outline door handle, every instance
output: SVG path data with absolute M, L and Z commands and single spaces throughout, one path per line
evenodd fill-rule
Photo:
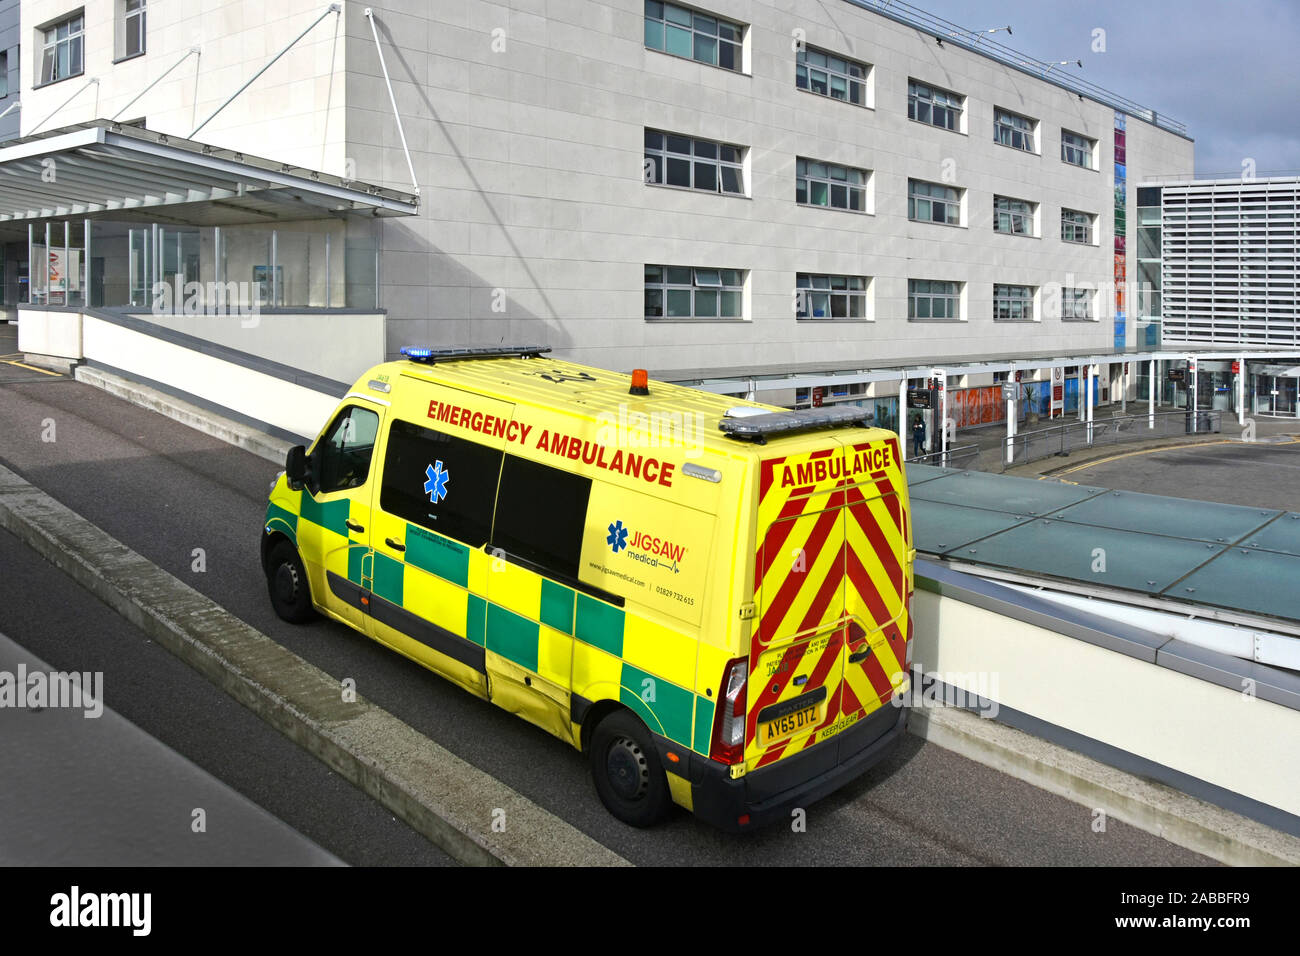
M 401 552 L 405 551 L 405 545 L 400 542 L 396 541 L 391 537 L 385 538 L 385 543 L 394 550 Z
M 345 522 L 346 526 L 351 530 L 357 532 L 364 532 L 364 526 L 348 518 Z
M 869 647 L 850 655 L 848 659 L 848 663 L 858 663 L 861 661 L 866 659 L 871 653 L 871 648 Z

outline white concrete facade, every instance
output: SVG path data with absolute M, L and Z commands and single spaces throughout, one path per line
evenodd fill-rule
M 611 368 L 648 367 L 663 375 L 781 367 L 879 367 L 932 357 L 1108 352 L 1113 347 L 1112 300 L 1099 291 L 1090 322 L 1061 321 L 1039 294 L 1032 323 L 993 321 L 993 284 L 1103 286 L 1113 282 L 1113 108 L 844 1 L 778 3 L 701 0 L 693 6 L 745 25 L 745 73 L 732 72 L 646 48 L 644 0 L 402 0 L 372 6 L 421 190 L 421 216 L 381 223 L 381 306 L 388 311 L 388 350 L 410 343 L 545 342 L 565 357 Z M 349 2 L 325 19 L 196 138 L 401 190 L 412 186 L 363 4 Z M 113 64 L 115 0 L 86 0 L 86 71 L 100 82 L 64 107 L 46 128 L 112 115 L 195 44 L 202 47 L 121 118 L 143 117 L 150 129 L 184 135 L 326 9 L 326 3 L 207 2 L 195 8 L 162 3 L 150 11 L 147 54 Z M 647 127 L 745 147 L 745 197 L 645 184 L 642 148 Z M 646 319 L 643 274 L 646 264 L 734 268 L 746 273 L 744 318 L 718 321 Z M 801 91 L 795 84 L 797 30 L 808 45 L 870 65 L 868 108 Z M 867 321 L 797 321 L 793 307 L 797 272 L 870 277 Z M 1157 176 L 1191 176 L 1193 142 L 1130 115 L 1126 128 L 1131 234 L 1135 184 Z M 796 205 L 795 164 L 799 157 L 871 170 L 869 213 Z M 964 133 L 907 119 L 909 77 L 965 96 Z M 909 177 L 963 189 L 961 226 L 910 222 L 906 213 Z M 908 279 L 962 282 L 963 318 L 958 322 L 908 321 Z M 40 56 L 22 66 L 24 134 L 85 82 L 77 77 L 33 90 Z M 995 194 L 1037 203 L 1035 237 L 1000 234 L 992 226 Z M 993 142 L 994 108 L 1003 108 L 1037 121 L 1036 151 L 1030 154 Z M 59 0 L 22 3 L 23 40 L 38 51 L 37 28 L 78 9 Z M 1060 160 L 1062 128 L 1096 140 L 1096 169 L 1081 169 Z M 1061 240 L 1062 207 L 1095 215 L 1092 244 Z

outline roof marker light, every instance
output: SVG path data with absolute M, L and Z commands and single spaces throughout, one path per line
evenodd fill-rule
M 647 396 L 650 394 L 648 386 L 648 372 L 644 369 L 635 369 L 631 374 L 631 386 L 628 394 L 640 396 Z

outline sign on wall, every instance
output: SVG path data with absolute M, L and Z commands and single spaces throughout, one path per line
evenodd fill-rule
M 1114 115 L 1114 247 L 1115 263 L 1114 276 L 1116 300 L 1114 321 L 1113 344 L 1116 349 L 1125 349 L 1127 340 L 1126 313 L 1123 291 L 1126 274 L 1125 262 L 1126 256 L 1126 118 L 1124 113 L 1116 111 Z

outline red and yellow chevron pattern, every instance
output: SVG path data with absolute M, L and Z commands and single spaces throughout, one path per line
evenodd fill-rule
M 906 487 L 902 477 L 897 438 L 839 446 L 763 461 L 760 474 L 759 537 L 755 560 L 755 597 L 758 611 L 751 649 L 746 748 L 750 767 L 767 765 L 837 733 L 889 701 L 904 672 L 910 625 L 908 614 L 911 585 Z M 824 689 L 812 727 L 767 744 L 760 733 L 757 717 L 765 708 Z

